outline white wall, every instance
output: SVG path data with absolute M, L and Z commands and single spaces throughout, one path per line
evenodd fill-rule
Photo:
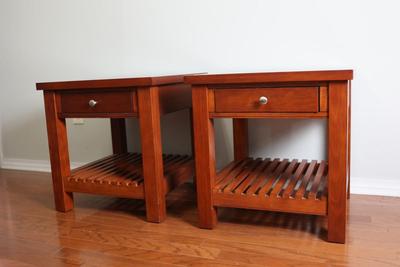
M 209 0 L 195 1 L 130 0 L 110 1 L 101 0 L 72 1 L 40 0 L 0 0 L 0 85 L 3 155 L 3 167 L 46 166 L 48 155 L 41 93 L 35 91 L 34 84 L 39 81 L 87 79 L 197 72 L 244 72 L 354 68 L 356 77 L 353 83 L 352 160 L 353 192 L 394 195 L 400 195 L 400 176 L 398 172 L 400 126 L 398 69 L 400 40 L 398 30 L 400 23 L 400 1 L 352 0 L 322 1 Z M 324 121 L 259 121 L 251 121 L 251 150 L 254 155 L 308 158 L 325 158 Z M 108 122 L 103 120 L 88 120 L 85 126 L 69 125 L 71 157 L 73 161 L 84 162 L 111 152 Z M 163 120 L 164 145 L 167 151 L 189 152 L 190 148 L 187 113 L 178 113 Z M 231 122 L 226 120 L 217 121 L 217 146 L 220 165 L 231 158 Z M 138 148 L 135 122 L 129 121 L 129 133 L 134 139 L 130 146 Z

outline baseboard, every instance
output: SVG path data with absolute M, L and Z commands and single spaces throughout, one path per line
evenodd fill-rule
M 400 178 L 376 177 L 377 178 L 355 177 L 351 177 L 351 193 L 356 194 L 378 195 L 387 196 L 391 196 L 400 197 Z
M 51 172 L 50 162 L 46 160 L 36 160 L 24 159 L 6 158 L 2 158 L 2 160 L 0 163 L 0 167 L 3 169 L 24 170 L 29 171 Z M 80 162 L 71 162 L 71 168 L 75 168 L 83 165 L 86 163 Z

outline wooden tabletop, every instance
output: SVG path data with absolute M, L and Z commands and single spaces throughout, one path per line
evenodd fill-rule
M 306 71 L 284 72 L 253 73 L 222 74 L 206 74 L 187 76 L 184 79 L 186 83 L 193 84 L 210 84 L 255 83 L 285 82 L 299 82 L 322 81 L 338 81 L 353 80 L 353 70 L 326 70 L 324 71 Z
M 127 78 L 107 79 L 91 80 L 69 81 L 61 81 L 51 82 L 37 83 L 36 86 L 37 90 L 58 90 L 81 89 L 88 89 L 111 88 L 125 88 L 141 86 L 153 86 L 183 83 L 184 75 L 172 75 L 168 76 L 144 77 Z

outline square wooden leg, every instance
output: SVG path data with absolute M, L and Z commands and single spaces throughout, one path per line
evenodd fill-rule
M 217 209 L 214 207 L 212 197 L 212 191 L 215 179 L 215 146 L 213 121 L 209 117 L 209 113 L 207 101 L 208 97 L 208 91 L 207 87 L 194 87 L 192 93 L 194 134 L 196 157 L 195 156 L 196 170 L 197 196 L 197 200 L 199 216 L 199 226 L 202 228 L 211 229 L 217 224 Z
M 120 118 L 116 119 L 110 119 L 111 127 L 112 145 L 114 154 L 126 153 L 127 151 L 126 127 L 124 118 Z
M 163 167 L 162 148 L 160 124 L 159 95 L 158 87 L 138 88 L 139 121 L 140 125 L 143 166 L 144 184 L 147 220 L 150 222 L 162 222 L 166 217 L 165 183 Z
M 233 130 L 234 152 L 234 157 L 235 161 L 243 159 L 247 157 L 249 153 L 248 149 L 248 119 L 233 119 Z
M 340 243 L 344 243 L 346 238 L 347 204 L 348 161 L 348 111 L 349 107 L 348 98 L 348 86 L 347 82 L 331 82 L 329 89 L 329 98 L 328 153 L 329 168 L 328 173 L 328 241 Z
M 45 105 L 46 119 L 48 138 L 50 159 L 53 183 L 53 187 L 56 210 L 59 211 L 65 212 L 73 209 L 73 194 L 65 191 L 65 186 L 64 182 L 67 177 L 70 176 L 70 165 L 68 149 L 68 145 L 65 119 L 57 117 L 57 94 L 51 91 L 44 91 L 44 101 Z
M 190 121 L 190 125 L 191 141 L 191 147 L 192 157 L 195 161 L 195 156 L 194 133 L 193 115 L 193 110 L 191 107 L 189 110 Z M 196 175 L 194 175 L 193 178 L 193 183 L 195 190 L 196 188 Z

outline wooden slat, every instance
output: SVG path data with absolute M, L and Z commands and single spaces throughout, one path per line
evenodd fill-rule
M 99 159 L 97 160 L 81 166 L 76 168 L 71 171 L 72 174 L 76 174 L 77 173 L 81 170 L 86 170 L 88 169 L 96 166 L 114 158 L 116 156 L 113 154 L 101 159 Z M 118 156 L 122 156 L 124 154 L 122 154 Z
M 270 163 L 265 171 L 260 175 L 257 178 L 248 189 L 248 190 L 244 192 L 249 195 L 255 194 L 259 189 L 260 185 L 261 187 L 265 181 L 266 178 L 270 176 L 272 172 L 273 172 L 280 162 L 279 159 L 274 159 L 274 161 Z
M 308 196 L 306 197 L 309 198 L 315 198 L 322 179 L 323 174 L 324 175 L 327 165 L 325 161 L 321 161 L 321 162 L 318 169 L 314 179 L 313 182 L 313 184 L 310 191 Z
M 113 168 L 115 160 L 112 159 L 102 164 L 101 163 L 97 166 L 91 168 L 85 169 L 83 169 L 79 172 L 72 175 L 68 180 L 73 180 L 76 182 L 86 182 L 91 181 L 93 180 L 93 176 L 101 175 L 106 170 Z
M 300 177 L 302 177 L 302 176 L 307 165 L 307 160 L 302 160 L 298 167 L 297 168 L 295 173 L 284 191 L 279 194 L 280 196 L 284 198 L 288 198 L 295 187 Z
M 328 181 L 327 170 L 326 168 L 326 172 L 322 178 L 321 183 L 321 185 L 316 195 L 316 199 L 321 200 L 325 200 L 326 202 L 327 192 L 327 183 Z
M 237 161 L 233 161 L 231 162 L 226 166 L 217 174 L 216 183 L 216 184 L 226 177 L 230 172 L 236 168 L 241 164 L 242 164 L 245 159 Z
M 111 162 L 111 163 L 116 160 L 116 159 L 125 157 L 127 155 L 125 154 L 120 154 L 116 155 L 114 154 L 107 157 L 94 161 L 72 170 L 72 175 L 82 174 L 92 169 L 96 169 L 100 166 L 102 166 Z
M 107 180 L 108 184 L 122 185 L 122 184 L 126 185 L 128 184 L 124 181 L 133 173 L 129 170 L 131 165 L 137 165 L 136 169 L 141 169 L 138 165 L 142 164 L 141 163 L 141 157 L 136 157 L 138 158 L 132 158 L 128 159 L 125 163 L 120 166 L 118 166 L 117 170 L 109 175 L 105 178 Z M 134 176 L 137 177 L 137 175 Z M 134 180 L 133 183 L 135 183 Z
M 106 167 L 102 168 L 99 168 L 97 171 L 97 175 L 93 175 L 87 178 L 90 182 L 95 183 L 103 183 L 103 182 L 107 183 L 107 174 L 108 175 L 112 173 L 117 171 L 118 167 L 118 165 L 122 165 L 124 162 L 129 161 L 132 159 L 138 159 L 141 157 L 139 156 L 126 156 L 124 157 L 119 159 Z M 106 180 L 106 181 L 102 181 L 105 180 Z
M 96 161 L 81 167 L 77 170 L 71 176 L 67 178 L 67 188 L 69 192 L 78 192 L 134 198 L 144 198 L 143 187 L 143 183 L 142 158 L 141 154 L 133 153 L 124 153 L 122 154 L 115 154 Z M 186 155 L 163 155 L 163 162 L 165 167 L 164 171 L 164 175 L 166 179 L 164 185 L 168 191 L 180 184 L 192 176 L 193 172 L 193 162 L 192 158 Z
M 264 160 L 259 158 L 255 159 L 246 159 L 239 163 L 234 161 L 229 164 L 229 168 L 224 168 L 224 179 L 213 189 L 213 197 L 215 206 L 222 207 L 231 207 L 302 213 L 320 215 L 327 215 L 326 183 L 327 179 L 327 164 L 324 160 L 320 165 L 315 159 L 308 164 L 307 160 L 303 160 L 299 163 L 297 159 L 291 160 L 285 159 L 281 161 L 278 159 L 271 161 L 269 158 Z M 308 183 L 313 183 L 310 185 L 312 194 L 307 199 L 302 196 L 308 196 L 310 190 L 306 190 Z
M 235 178 L 237 179 L 235 179 L 224 188 L 221 189 L 225 192 L 229 192 L 233 190 L 235 188 L 242 182 L 251 175 L 251 174 L 257 166 L 259 164 L 263 161 L 262 160 L 261 158 L 257 158 L 256 160 L 252 161 L 250 165 L 242 171 L 240 175 Z
M 237 179 L 241 179 L 242 176 L 246 177 L 254 166 L 255 164 L 256 163 L 252 160 L 251 160 L 247 163 L 249 164 L 244 165 L 243 168 L 237 168 L 235 173 L 237 174 L 234 176 L 227 176 L 227 179 L 224 180 L 224 183 L 217 184 L 219 192 L 220 191 L 222 191 L 233 182 Z
M 270 158 L 266 158 L 268 159 L 263 160 L 252 173 L 249 177 L 236 188 L 232 191 L 235 193 L 237 193 L 241 194 L 246 191 L 248 187 L 250 187 L 253 182 L 258 177 L 259 177 L 267 166 L 270 162 Z
M 114 164 L 110 165 L 109 167 L 100 169 L 100 168 L 96 171 L 88 174 L 91 176 L 89 176 L 83 177 L 79 179 L 80 176 L 74 176 L 79 178 L 77 179 L 84 182 L 99 183 L 99 184 L 106 183 L 111 184 L 112 178 L 109 177 L 118 172 L 118 165 L 121 166 L 123 162 L 129 162 L 132 160 L 140 160 L 140 156 L 136 154 L 136 156 L 129 157 L 125 157 Z M 118 177 L 124 177 L 120 174 L 118 174 Z M 120 170 L 123 168 L 119 168 Z M 125 169 L 125 171 L 129 171 L 127 170 Z M 77 180 L 76 178 L 75 181 Z
M 223 180 L 213 189 L 213 197 L 215 206 L 243 208 L 303 213 L 319 215 L 327 215 L 327 209 L 326 184 L 327 178 L 327 164 L 324 160 L 319 164 L 314 160 L 309 163 L 305 159 L 299 163 L 297 159 L 291 160 L 285 159 L 281 161 L 278 158 L 272 161 L 268 158 L 263 160 L 260 158 L 254 159 L 248 158 L 240 162 L 234 161 L 227 165 L 230 166 L 223 169 L 224 175 Z M 306 188 L 309 183 L 312 190 Z M 307 198 L 310 190 L 313 193 Z
M 311 176 L 314 172 L 314 170 L 317 164 L 317 160 L 313 160 L 308 166 L 307 170 L 305 174 L 301 180 L 300 179 L 300 184 L 298 189 L 293 191 L 290 195 L 291 198 L 299 198 L 301 199 L 304 195 L 307 186 Z
M 243 161 L 235 168 L 224 177 L 217 182 L 215 188 L 221 188 L 225 186 L 228 182 L 239 174 L 242 169 L 252 162 L 250 158 L 248 158 Z
M 278 179 L 279 179 L 271 190 L 268 192 L 267 193 L 268 196 L 274 197 L 278 196 L 278 194 L 282 189 L 282 188 L 286 183 L 287 179 L 289 179 L 293 173 L 294 170 L 298 163 L 298 160 L 294 159 L 296 160 L 292 160 L 289 165 L 285 171 Z
M 289 160 L 287 159 L 282 160 L 277 168 L 272 174 L 273 175 L 268 176 L 266 182 L 256 194 L 263 196 L 267 194 L 271 188 L 275 181 L 286 168 L 288 164 Z

